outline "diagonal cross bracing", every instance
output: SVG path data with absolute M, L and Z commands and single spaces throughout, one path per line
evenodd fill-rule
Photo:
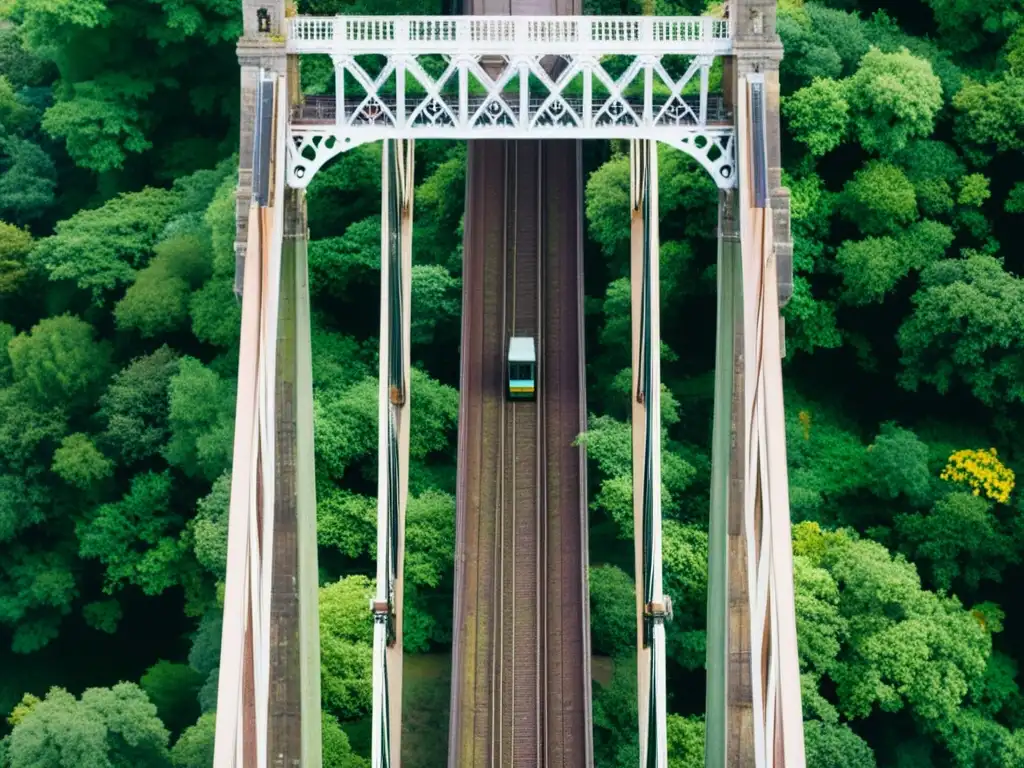
M 255 153 L 258 185 L 247 205 L 245 256 L 243 262 L 243 303 L 228 536 L 228 544 L 214 762 L 220 768 L 262 768 L 271 764 L 270 755 L 314 765 L 320 762 L 319 659 L 318 650 L 311 391 L 303 192 L 285 188 L 283 155 L 287 116 L 286 77 L 262 69 L 256 83 L 266 97 L 256 117 Z
M 753 712 L 753 743 L 756 768 L 803 768 L 805 763 L 793 586 L 791 533 L 786 458 L 776 253 L 774 246 L 772 211 L 766 206 L 766 195 L 758 195 L 758 177 L 765 173 L 763 152 L 755 151 L 765 138 L 756 135 L 765 121 L 754 109 L 763 109 L 764 80 L 760 74 L 748 74 L 738 78 L 738 129 L 740 133 L 740 170 L 745 181 L 738 189 L 739 233 L 742 258 L 743 398 L 743 518 L 746 547 L 750 673 Z
M 294 105 L 289 128 L 287 182 L 292 187 L 305 187 L 318 170 L 334 156 L 362 144 L 383 139 L 630 139 L 662 141 L 690 154 L 707 169 L 721 189 L 735 186 L 734 124 L 721 95 L 709 93 L 709 71 L 716 57 L 731 54 L 730 21 L 707 17 L 411 17 L 296 17 L 288 19 L 286 50 L 291 54 L 329 54 L 335 67 L 335 94 L 312 96 Z M 548 73 L 552 56 L 564 63 L 557 77 Z M 689 60 L 687 66 L 677 66 L 679 56 Z

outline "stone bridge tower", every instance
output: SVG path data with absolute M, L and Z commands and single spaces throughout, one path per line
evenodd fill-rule
M 306 252 L 307 226 L 304 192 L 284 185 L 286 131 L 291 103 L 299 96 L 297 56 L 285 55 L 286 0 L 242 0 L 243 34 L 237 45 L 241 74 L 239 173 L 236 200 L 236 294 L 242 298 L 242 324 L 235 431 L 214 765 L 220 767 L 321 768 L 320 677 L 310 327 Z
M 748 531 L 750 495 L 754 495 L 754 527 L 766 526 L 766 501 L 757 480 L 746 477 L 751 443 L 749 405 L 743 388 L 751 382 L 745 350 L 749 353 L 751 340 L 745 338 L 743 269 L 751 267 L 751 254 L 741 253 L 739 189 L 720 190 L 719 223 L 719 328 L 709 561 L 706 768 L 803 768 L 802 727 L 799 712 L 799 675 L 794 673 L 796 648 L 780 647 L 778 637 L 771 637 L 771 622 L 764 629 L 764 652 L 756 657 L 751 641 L 753 628 L 762 628 L 763 615 L 754 616 L 751 588 L 757 564 L 749 561 L 751 539 L 760 539 L 759 533 Z M 777 33 L 777 0 L 726 0 L 725 9 L 732 26 L 733 55 L 726 58 L 723 85 L 727 106 L 739 121 L 739 100 L 748 98 L 747 82 L 759 81 L 758 98 L 764 105 L 755 127 L 763 136 L 763 187 L 753 193 L 756 207 L 767 209 L 772 235 L 767 262 L 775 278 L 779 309 L 787 303 L 793 292 L 789 191 L 782 184 L 779 69 L 784 49 Z M 786 692 L 790 713 L 795 691 L 797 716 L 783 723 L 778 705 L 773 722 L 766 728 L 767 654 L 784 655 L 778 689 Z M 778 317 L 778 355 L 784 355 L 784 323 Z M 737 124 L 737 141 L 750 141 L 746 126 Z M 792 583 L 791 564 L 781 564 L 788 575 L 782 582 Z M 755 185 L 755 179 L 741 175 L 738 183 Z M 760 708 L 753 703 L 759 689 L 763 698 Z M 788 532 L 788 501 L 780 514 L 785 514 Z M 783 743 L 788 743 L 793 754 L 785 754 Z M 760 686 L 754 685 L 754 676 L 761 678 Z M 749 101 L 744 114 L 752 115 Z M 782 409 L 780 391 L 777 408 Z

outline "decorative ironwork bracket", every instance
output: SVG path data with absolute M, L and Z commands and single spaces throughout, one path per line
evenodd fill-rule
M 334 63 L 336 96 L 312 96 L 293 108 L 289 128 L 287 183 L 294 187 L 305 187 L 320 168 L 334 156 L 362 144 L 388 138 L 453 139 L 643 139 L 661 141 L 696 158 L 721 188 L 735 187 L 735 135 L 732 116 L 725 111 L 722 96 L 709 93 L 709 72 L 716 56 L 732 52 L 728 21 L 702 17 L 293 17 L 288 22 L 287 52 L 329 54 Z

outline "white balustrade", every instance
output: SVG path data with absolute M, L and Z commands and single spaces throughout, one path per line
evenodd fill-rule
M 732 44 L 728 20 L 709 17 L 606 17 L 596 16 L 552 17 L 528 16 L 447 17 L 415 16 L 343 16 L 329 17 L 295 16 L 287 20 L 287 49 L 289 53 L 312 53 L 354 55 L 367 53 L 384 54 L 435 53 L 457 55 L 507 55 L 519 53 L 578 55 L 641 54 L 655 51 L 659 54 L 700 54 L 723 55 L 731 52 Z

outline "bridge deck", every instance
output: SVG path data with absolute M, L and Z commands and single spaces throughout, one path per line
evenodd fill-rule
M 369 127 L 390 124 L 392 116 L 398 113 L 399 106 L 396 97 L 381 97 L 368 104 L 366 97 L 345 97 L 340 121 L 344 126 Z M 330 95 L 308 95 L 301 103 L 292 105 L 291 116 L 292 126 L 296 128 L 310 128 L 322 126 L 336 126 L 338 122 L 338 98 Z M 711 127 L 727 128 L 733 125 L 733 114 L 727 107 L 723 96 L 719 94 L 708 94 L 706 104 L 706 121 L 702 124 Z M 681 98 L 687 109 L 665 111 L 664 121 L 683 126 L 700 126 L 700 95 L 692 95 Z M 487 107 L 491 112 L 518 117 L 519 106 L 519 93 L 504 92 L 500 96 L 507 109 L 507 113 L 497 105 Z M 575 119 L 581 123 L 584 112 L 584 101 L 582 97 L 565 96 L 563 100 Z M 533 97 L 528 102 L 529 120 L 535 119 L 545 105 L 545 99 Z M 626 97 L 623 102 L 637 115 L 643 115 L 644 103 L 643 97 Z M 467 99 L 467 106 L 474 115 L 484 107 L 489 97 L 478 96 Z M 440 101 L 455 114 L 459 109 L 459 96 L 440 95 Z M 661 113 L 669 99 L 652 100 L 652 107 L 655 114 Z M 425 115 L 418 125 L 426 130 L 432 125 Z M 505 122 L 512 128 L 513 123 L 510 119 Z

